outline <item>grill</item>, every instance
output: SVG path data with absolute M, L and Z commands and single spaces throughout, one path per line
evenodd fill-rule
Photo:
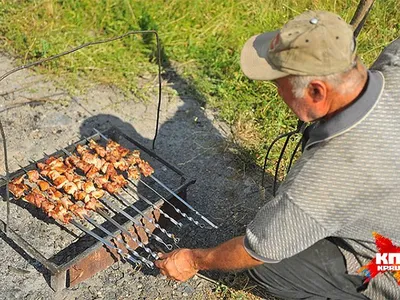
M 172 250 L 180 240 L 173 232 L 178 231 L 184 221 L 194 226 L 218 228 L 215 225 L 185 201 L 187 187 L 196 181 L 189 179 L 178 169 L 139 143 L 116 128 L 112 128 L 102 133 L 96 130 L 93 135 L 48 155 L 37 161 L 31 159 L 31 163 L 10 175 L 10 180 L 26 174 L 29 170 L 38 170 L 38 163 L 45 163 L 49 157 L 64 158 L 76 154 L 78 145 L 86 147 L 91 139 L 100 145 L 104 145 L 113 140 L 131 151 L 140 149 L 140 156 L 154 168 L 154 173 L 146 177 L 142 176 L 136 180 L 130 179 L 123 173 L 128 183 L 117 193 L 106 193 L 98 199 L 102 206 L 79 218 L 75 217 L 67 224 L 49 218 L 40 209 L 29 203 L 8 194 L 7 178 L 1 178 L 0 185 L 1 192 L 7 206 L 7 223 L 0 220 L 0 228 L 14 244 L 41 264 L 49 275 L 49 284 L 55 291 L 76 285 L 119 260 L 125 261 L 137 266 L 153 267 L 158 251 Z M 59 230 L 53 237 L 56 241 L 65 241 L 65 247 L 58 246 L 56 253 L 50 253 L 47 245 L 32 242 L 32 233 L 26 233 L 20 228 L 14 228 L 10 218 L 11 209 L 16 215 L 29 212 L 32 222 L 40 222 L 44 231 L 48 225 Z M 51 186 L 55 183 L 41 175 L 39 179 L 47 181 Z M 79 203 L 72 197 L 73 202 Z M 193 217 L 189 216 L 189 211 Z

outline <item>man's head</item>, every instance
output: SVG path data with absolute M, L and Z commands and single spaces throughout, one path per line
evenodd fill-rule
M 286 103 L 301 120 L 312 121 L 323 117 L 342 107 L 340 103 L 350 97 L 355 98 L 361 90 L 354 89 L 354 85 L 364 85 L 366 78 L 366 70 L 356 57 L 356 45 L 351 26 L 338 16 L 332 13 L 319 11 L 318 12 L 308 11 L 288 22 L 281 30 L 262 34 L 254 36 L 247 41 L 242 51 L 241 60 L 241 67 L 247 77 L 257 80 L 272 80 L 278 87 L 278 91 Z

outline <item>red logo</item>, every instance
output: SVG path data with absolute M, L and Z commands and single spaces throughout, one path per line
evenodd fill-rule
M 374 258 L 366 265 L 360 268 L 358 271 L 362 275 L 366 277 L 365 282 L 369 282 L 369 281 L 380 273 L 388 272 L 392 272 L 399 285 L 400 285 L 400 246 L 395 246 L 390 239 L 383 236 L 375 232 L 373 234 L 378 252 Z
M 279 32 L 271 42 L 269 48 L 270 51 L 272 51 L 276 48 L 280 41 L 280 35 Z

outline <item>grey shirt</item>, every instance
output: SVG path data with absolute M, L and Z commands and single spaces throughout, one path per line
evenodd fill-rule
M 399 218 L 400 214 L 400 83 L 400 39 L 388 46 L 372 68 L 381 70 L 369 70 L 368 75 L 368 83 L 361 96 L 347 108 L 326 122 L 321 121 L 314 125 L 303 153 L 279 188 L 277 196 L 266 204 L 247 227 L 245 244 L 250 254 L 267 262 L 278 261 L 292 256 L 304 250 L 319 240 L 328 237 L 341 237 L 350 247 L 341 249 L 346 258 L 349 273 L 354 275 L 358 268 L 375 256 L 376 250 L 372 232 L 376 231 L 400 244 Z M 372 280 L 365 294 L 374 299 L 400 299 L 400 289 L 390 272 L 378 276 Z

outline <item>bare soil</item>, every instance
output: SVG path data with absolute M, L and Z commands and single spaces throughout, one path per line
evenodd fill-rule
M 163 93 L 160 128 L 155 151 L 159 155 L 182 170 L 188 177 L 196 179 L 196 183 L 189 188 L 187 201 L 220 226 L 215 230 L 197 228 L 185 219 L 183 229 L 170 228 L 181 238 L 180 247 L 212 247 L 235 236 L 243 234 L 247 224 L 266 200 L 259 189 L 261 171 L 241 160 L 237 154 L 238 149 L 230 142 L 229 127 L 216 119 L 213 112 L 203 107 L 195 100 L 185 81 L 171 69 L 163 74 Z M 94 133 L 93 128 L 104 130 L 114 125 L 128 135 L 140 141 L 150 148 L 154 134 L 157 103 L 157 81 L 150 77 L 150 89 L 146 92 L 154 94 L 153 101 L 145 102 L 125 97 L 117 90 L 109 86 L 94 85 L 85 93 L 71 94 L 61 89 L 49 78 L 29 70 L 23 70 L 0 82 L 0 115 L 7 139 L 9 163 L 11 171 L 19 170 L 19 165 L 28 165 L 31 158 L 38 159 L 43 157 L 43 152 L 50 153 L 69 144 Z M 180 284 L 163 279 L 157 271 L 144 268 L 136 271 L 130 264 L 119 262 L 77 286 L 56 293 L 47 285 L 44 267 L 3 236 L 0 240 L 0 299 L 183 299 L 208 299 L 229 297 L 229 293 L 216 284 L 198 277 Z M 36 217 L 37 213 L 25 207 L 20 208 L 13 205 L 11 223 L 21 235 L 32 237 L 47 256 L 58 251 L 72 241 L 58 239 L 61 229 L 51 221 Z M 203 274 L 236 289 L 259 295 L 260 291 L 246 278 L 245 274 L 209 272 Z M 0 59 L 0 74 L 15 67 L 13 59 L 4 55 Z M 5 220 L 5 203 L 0 201 L 0 218 Z M 1 149 L 0 170 L 4 175 L 4 153 Z

